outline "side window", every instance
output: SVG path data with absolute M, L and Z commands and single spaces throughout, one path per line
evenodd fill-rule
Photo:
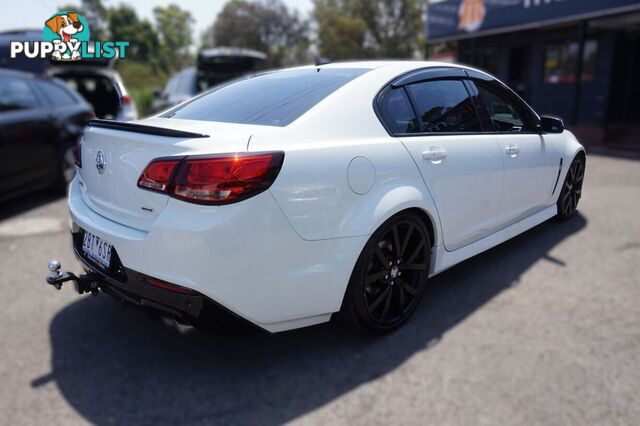
M 29 109 L 33 109 L 39 106 L 38 98 L 26 80 L 20 78 L 10 77 L 3 77 L 0 81 L 0 112 Z
M 46 81 L 37 81 L 38 86 L 44 93 L 49 100 L 53 105 L 58 107 L 74 105 L 78 102 L 69 91 L 65 88 L 53 83 Z
M 499 132 L 518 133 L 531 131 L 533 128 L 531 121 L 527 116 L 526 109 L 514 96 L 498 84 L 480 81 L 473 82 L 478 92 L 478 109 L 482 123 L 487 123 L 493 129 L 487 129 L 492 131 Z
M 386 91 L 380 100 L 379 105 L 379 109 L 382 120 L 393 134 L 412 133 L 418 131 L 418 127 L 416 121 L 414 113 L 404 88 L 397 88 Z
M 421 121 L 422 132 L 435 133 L 453 133 L 476 132 L 482 131 L 480 124 L 472 99 L 461 80 L 434 80 L 407 85 L 408 90 L 414 101 Z
M 197 92 L 196 85 L 196 79 L 194 73 L 184 73 L 181 78 L 177 92 L 182 95 L 193 96 Z
M 180 74 L 177 74 L 169 80 L 163 92 L 164 97 L 166 98 L 173 94 L 176 90 L 180 76 Z

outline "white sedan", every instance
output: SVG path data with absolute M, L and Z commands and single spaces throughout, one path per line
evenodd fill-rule
M 580 198 L 586 157 L 584 149 L 559 119 L 539 115 L 496 78 L 472 68 L 436 62 L 388 61 L 344 63 L 302 67 L 263 73 L 220 86 L 156 116 L 130 123 L 93 121 L 84 135 L 78 172 L 70 187 L 69 200 L 75 253 L 87 268 L 87 275 L 62 274 L 54 261 L 49 282 L 59 287 L 63 280 L 76 280 L 80 291 L 103 291 L 130 302 L 164 312 L 177 320 L 198 325 L 217 320 L 220 312 L 238 316 L 272 333 L 329 321 L 335 313 L 366 333 L 385 333 L 400 327 L 411 315 L 424 292 L 428 278 L 556 216 L 565 220 L 574 215 Z

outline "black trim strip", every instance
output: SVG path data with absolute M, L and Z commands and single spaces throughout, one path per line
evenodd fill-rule
M 559 168 L 557 176 L 551 196 L 552 195 L 554 195 L 557 188 L 557 185 L 561 174 L 563 162 L 563 158 L 561 157 L 559 165 Z
M 94 119 L 88 122 L 88 126 L 123 131 L 161 136 L 183 138 L 207 138 L 210 136 L 204 134 L 171 129 L 132 123 L 118 121 L 97 119 Z
M 429 67 L 416 70 L 402 76 L 393 81 L 391 85 L 394 89 L 402 86 L 430 80 L 439 79 L 464 78 L 466 74 L 465 74 L 464 69 L 455 67 Z

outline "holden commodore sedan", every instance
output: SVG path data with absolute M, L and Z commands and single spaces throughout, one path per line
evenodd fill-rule
M 554 217 L 565 220 L 574 216 L 581 194 L 586 159 L 585 150 L 559 119 L 538 115 L 501 81 L 476 69 L 443 63 L 413 62 L 356 62 L 303 67 L 263 73 L 215 88 L 155 117 L 128 123 L 93 120 L 85 132 L 78 172 L 70 187 L 69 204 L 75 253 L 87 270 L 83 276 L 60 272 L 59 262 L 51 261 L 48 282 L 59 288 L 64 281 L 75 281 L 79 292 L 104 292 L 195 325 L 217 318 L 212 312 L 228 312 L 273 333 L 329 321 L 335 314 L 365 333 L 384 333 L 399 328 L 411 315 L 423 295 L 428 278 Z

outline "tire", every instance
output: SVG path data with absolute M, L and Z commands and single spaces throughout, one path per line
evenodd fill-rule
M 557 216 L 559 220 L 564 221 L 568 220 L 575 215 L 580 198 L 582 194 L 582 187 L 584 178 L 585 164 L 585 157 L 579 154 L 573 161 L 570 166 L 564 181 L 557 203 L 558 212 Z
M 75 174 L 75 155 L 76 143 L 65 143 L 60 148 L 58 155 L 58 164 L 53 186 L 53 190 L 60 195 L 66 195 L 69 185 Z
M 385 222 L 370 238 L 359 257 L 349 283 L 339 316 L 350 326 L 361 332 L 372 334 L 384 334 L 394 331 L 404 324 L 413 313 L 426 287 L 430 262 L 431 239 L 427 228 L 422 218 L 411 212 L 397 214 Z

